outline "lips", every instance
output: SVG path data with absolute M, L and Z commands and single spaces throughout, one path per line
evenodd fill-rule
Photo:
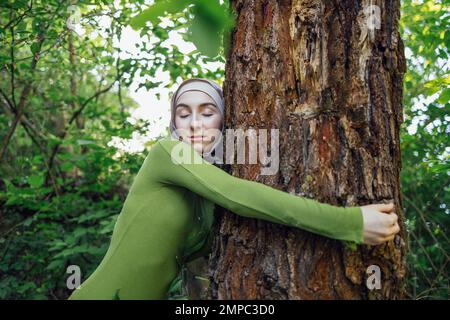
M 191 136 L 189 137 L 190 141 L 203 141 L 204 137 L 205 136 Z

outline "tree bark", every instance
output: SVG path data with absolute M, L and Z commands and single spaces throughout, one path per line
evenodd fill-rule
M 339 206 L 351 206 L 394 201 L 402 230 L 393 241 L 377 246 L 360 245 L 355 249 L 343 242 L 323 237 L 298 229 L 275 224 L 256 219 L 248 219 L 226 211 L 216 216 L 217 237 L 214 242 L 209 264 L 210 287 L 208 293 L 208 299 L 400 299 L 404 297 L 405 256 L 406 242 L 400 185 L 401 157 L 399 131 L 403 119 L 402 108 L 402 83 L 405 66 L 403 47 L 398 30 L 400 1 L 231 0 L 231 6 L 237 16 L 236 27 L 230 37 L 230 44 L 227 56 L 224 88 L 227 128 L 242 128 L 279 129 L 280 145 L 280 169 L 276 175 L 260 176 L 260 165 L 231 165 L 231 175 L 260 182 L 290 193 Z M 366 284 L 368 277 L 367 268 L 373 264 L 381 268 L 381 289 L 370 290 Z M 370 4 L 379 7 L 379 21 L 375 8 Z M 370 12 L 374 12 L 375 16 L 368 22 Z

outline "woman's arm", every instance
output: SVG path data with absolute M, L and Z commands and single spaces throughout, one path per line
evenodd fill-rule
M 215 203 L 241 216 L 250 217 L 299 228 L 321 235 L 336 239 L 363 243 L 363 219 L 360 207 L 339 207 L 298 196 L 292 195 L 260 183 L 235 177 L 207 162 L 189 144 L 168 138 L 159 140 L 152 151 L 150 161 L 155 161 L 158 165 L 156 176 L 160 182 L 183 187 L 190 190 Z M 190 163 L 183 163 L 177 155 L 192 155 Z

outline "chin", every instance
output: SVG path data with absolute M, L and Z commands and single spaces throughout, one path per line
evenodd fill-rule
M 207 144 L 209 145 L 198 144 L 194 144 L 193 146 L 196 151 L 201 154 L 206 153 L 208 153 L 210 150 L 211 145 Z
M 203 153 L 204 147 L 202 143 L 192 143 L 191 145 L 193 146 L 194 150 L 195 150 L 199 153 L 201 153 L 199 154 Z

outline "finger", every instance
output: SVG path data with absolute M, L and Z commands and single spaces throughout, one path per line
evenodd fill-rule
M 392 229 L 393 234 L 395 234 L 399 232 L 400 230 L 399 224 L 397 223 L 395 223 L 394 227 Z
M 392 235 L 387 237 L 386 236 L 383 240 L 383 242 L 387 242 L 393 240 L 395 238 L 395 234 Z
M 383 237 L 386 238 L 394 236 L 400 231 L 400 227 L 399 227 L 398 223 L 394 223 L 396 224 L 386 229 L 384 234 Z
M 388 213 L 393 211 L 395 206 L 394 207 L 394 203 L 388 203 L 386 204 L 378 204 L 378 210 L 382 212 Z
M 394 213 L 391 213 L 389 216 L 391 224 L 391 225 L 395 225 L 393 224 L 397 223 L 398 219 L 398 215 Z
M 392 235 L 393 226 L 388 224 L 387 224 L 383 227 L 382 227 L 376 232 L 374 233 L 380 238 L 385 238 Z
M 383 237 L 389 237 L 393 235 L 393 226 L 389 226 L 388 228 L 385 228 L 384 232 Z
M 397 223 L 397 218 L 395 214 L 386 214 L 380 213 L 382 216 L 383 221 L 383 225 L 389 229 L 394 226 L 395 223 Z

